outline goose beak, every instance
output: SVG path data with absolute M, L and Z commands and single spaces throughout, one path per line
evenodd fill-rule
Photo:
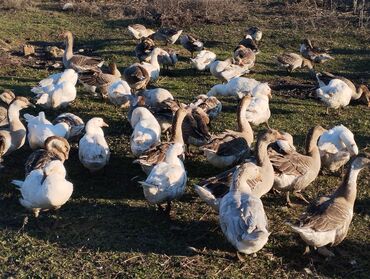
M 109 127 L 109 125 L 107 123 L 103 122 L 102 127 Z
M 27 107 L 36 108 L 36 105 L 32 104 L 34 103 L 29 102 L 28 105 L 29 106 Z

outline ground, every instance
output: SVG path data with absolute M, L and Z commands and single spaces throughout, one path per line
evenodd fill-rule
M 326 260 L 315 253 L 303 256 L 304 242 L 290 230 L 285 221 L 294 221 L 305 207 L 291 209 L 286 207 L 284 197 L 270 192 L 263 200 L 269 220 L 271 235 L 267 245 L 255 256 L 248 256 L 245 262 L 238 261 L 233 248 L 224 237 L 219 227 L 217 214 L 213 212 L 198 198 L 193 189 L 195 183 L 220 171 L 208 165 L 196 148 L 192 149 L 195 156 L 185 161 L 189 179 L 186 194 L 175 203 L 169 220 L 145 201 L 142 190 L 136 181 L 145 178 L 138 165 L 133 165 L 129 145 L 130 129 L 125 112 L 92 96 L 78 86 L 78 97 L 68 110 L 81 116 L 85 121 L 95 116 L 102 116 L 110 126 L 105 132 L 112 153 L 110 163 L 102 172 L 92 175 L 79 163 L 77 146 L 72 147 L 70 158 L 66 163 L 68 178 L 74 185 L 74 192 L 70 201 L 58 211 L 42 214 L 37 222 L 18 202 L 19 194 L 10 181 L 24 178 L 24 161 L 31 152 L 27 145 L 5 158 L 5 167 L 0 176 L 0 276 L 16 278 L 25 277 L 98 277 L 147 278 L 168 277 L 281 278 L 327 277 L 334 278 L 366 278 L 370 272 L 369 195 L 369 171 L 363 171 L 359 178 L 354 217 L 347 238 L 334 251 L 337 257 Z M 317 68 L 345 75 L 357 82 L 369 83 L 370 48 L 368 30 L 355 29 L 351 23 L 339 24 L 335 29 L 329 24 L 320 27 L 274 13 L 249 16 L 245 21 L 225 23 L 221 25 L 203 24 L 184 30 L 197 35 L 205 41 L 206 47 L 217 53 L 220 58 L 227 58 L 240 39 L 246 26 L 257 24 L 263 28 L 264 35 L 254 72 L 250 77 L 270 83 L 273 90 L 270 126 L 287 131 L 293 135 L 298 149 L 303 152 L 305 135 L 309 128 L 319 124 L 327 128 L 341 123 L 351 129 L 361 150 L 370 144 L 370 110 L 363 105 L 354 102 L 340 113 L 325 114 L 325 107 L 311 97 L 316 83 L 305 69 L 288 75 L 275 64 L 276 56 L 283 51 L 296 51 L 302 38 L 309 36 L 322 46 L 331 48 L 335 60 Z M 75 50 L 83 49 L 85 53 L 103 57 L 108 61 L 116 61 L 120 70 L 136 61 L 133 52 L 136 42 L 127 32 L 127 25 L 137 21 L 133 19 L 109 19 L 64 13 L 55 10 L 42 9 L 36 10 L 0 12 L 0 90 L 7 88 L 15 91 L 18 95 L 31 96 L 30 87 L 55 70 L 45 67 L 45 61 L 35 58 L 22 58 L 18 52 L 26 41 L 40 48 L 48 44 L 62 46 L 57 34 L 70 29 L 75 35 Z M 188 53 L 179 46 L 175 45 L 180 54 L 180 61 L 175 69 L 163 71 L 158 86 L 168 89 L 183 102 L 190 102 L 197 94 L 206 93 L 218 81 L 207 73 L 198 73 L 191 69 Z M 304 193 L 310 199 L 332 192 L 341 182 L 340 174 L 321 174 Z M 223 98 L 224 111 L 212 124 L 212 133 L 235 127 L 236 100 Z M 52 119 L 62 111 L 47 111 L 47 118 Z M 20 230 L 25 216 L 31 216 L 24 230 Z M 58 222 L 57 228 L 51 228 L 56 218 Z M 1 49 L 8 47 L 12 49 L 9 53 Z M 39 108 L 26 112 L 38 113 Z M 265 127 L 255 127 L 256 132 Z

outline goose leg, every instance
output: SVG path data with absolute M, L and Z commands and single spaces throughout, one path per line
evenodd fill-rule
M 306 255 L 310 253 L 310 247 L 307 245 L 305 248 L 305 250 L 303 254 L 304 255 Z
M 297 207 L 297 204 L 292 203 L 290 199 L 290 193 L 288 190 L 286 193 L 286 202 L 288 206 L 289 207 L 293 208 Z
M 238 250 L 236 253 L 236 255 L 240 262 L 244 262 L 245 260 L 244 254 L 243 256 Z
M 310 202 L 305 198 L 301 192 L 294 192 L 293 194 L 298 198 L 305 202 L 305 203 L 309 204 Z
M 270 130 L 271 129 L 269 125 L 268 121 L 265 122 L 268 129 Z
M 323 247 L 319 247 L 317 250 L 319 254 L 325 257 L 334 257 L 335 255 L 334 253 L 329 250 L 324 246 Z
M 168 201 L 167 204 L 166 208 L 164 212 L 165 214 L 169 216 L 170 215 L 171 207 L 171 201 Z
M 27 215 L 23 220 L 23 222 L 21 228 L 17 231 L 19 232 L 23 231 L 26 225 L 28 224 L 29 220 L 29 219 Z
M 327 115 L 329 115 L 329 107 L 327 107 L 326 112 Z

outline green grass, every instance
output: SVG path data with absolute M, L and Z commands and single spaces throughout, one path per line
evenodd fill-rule
M 152 278 L 165 277 L 212 277 L 307 278 L 306 267 L 318 277 L 366 278 L 370 272 L 369 219 L 369 171 L 363 171 L 359 179 L 355 214 L 348 236 L 339 247 L 341 253 L 333 259 L 326 260 L 316 255 L 302 256 L 304 245 L 300 238 L 289 230 L 283 222 L 296 218 L 304 208 L 286 209 L 283 196 L 268 194 L 263 200 L 270 224 L 271 235 L 268 244 L 254 257 L 250 257 L 243 263 L 236 261 L 234 248 L 224 238 L 218 224 L 218 217 L 196 195 L 192 188 L 193 183 L 220 172 L 210 167 L 199 154 L 185 162 L 189 178 L 186 194 L 174 203 L 170 221 L 159 214 L 155 207 L 147 204 L 140 188 L 131 178 L 144 175 L 137 165 L 133 165 L 129 145 L 131 131 L 125 112 L 93 98 L 79 87 L 77 99 L 68 110 L 81 116 L 85 121 L 95 116 L 102 116 L 110 126 L 105 132 L 112 152 L 110 163 L 103 172 L 92 175 L 79 163 L 76 146 L 72 149 L 70 158 L 66 163 L 68 178 L 74 185 L 74 192 L 71 200 L 58 211 L 42 214 L 38 222 L 31 218 L 24 231 L 19 231 L 25 216 L 30 215 L 18 203 L 19 194 L 10 183 L 11 179 L 22 179 L 24 175 L 23 165 L 31 150 L 26 146 L 5 158 L 5 167 L 0 178 L 0 276 L 17 278 L 26 277 L 93 277 Z M 314 91 L 314 82 L 305 70 L 288 75 L 276 66 L 274 57 L 285 50 L 296 51 L 302 38 L 309 36 L 320 44 L 331 48 L 336 59 L 318 68 L 349 76 L 357 82 L 362 81 L 369 83 L 370 71 L 369 33 L 348 27 L 333 29 L 329 26 L 315 29 L 307 25 L 297 26 L 291 17 L 263 14 L 248 18 L 248 22 L 233 23 L 222 25 L 203 25 L 187 29 L 205 40 L 207 46 L 225 59 L 238 42 L 245 27 L 257 23 L 265 31 L 253 78 L 276 85 L 280 83 L 312 85 Z M 133 20 L 118 20 L 70 15 L 54 11 L 39 10 L 24 12 L 0 12 L 0 39 L 7 39 L 16 51 L 26 41 L 60 43 L 56 36 L 63 30 L 71 30 L 76 36 L 76 50 L 83 47 L 88 53 L 116 61 L 120 69 L 136 61 L 133 52 L 135 41 L 127 34 L 126 27 Z M 353 131 L 360 150 L 370 144 L 370 110 L 357 104 L 348 107 L 340 114 L 325 115 L 325 107 L 313 99 L 303 98 L 304 92 L 283 90 L 273 92 L 271 126 L 292 133 L 299 150 L 303 150 L 305 134 L 309 128 L 318 124 L 329 127 L 342 123 Z M 183 101 L 188 102 L 196 95 L 207 92 L 218 81 L 208 74 L 195 73 L 190 67 L 187 52 L 175 45 L 181 56 L 177 69 L 162 72 L 159 86 L 167 89 Z M 35 61 L 13 56 L 13 63 L 1 57 L 0 76 L 0 89 L 10 88 L 20 95 L 31 96 L 30 87 L 52 72 L 45 69 L 31 67 Z M 335 175 L 320 175 L 304 193 L 311 199 L 332 192 L 342 179 Z M 212 133 L 236 126 L 235 112 L 236 102 L 231 99 L 222 99 L 225 110 L 212 124 Z M 60 112 L 47 111 L 47 116 L 50 120 Z M 49 229 L 56 218 L 60 222 L 55 230 Z M 196 247 L 196 253 L 187 247 Z

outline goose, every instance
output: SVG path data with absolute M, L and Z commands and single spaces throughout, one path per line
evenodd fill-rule
M 130 104 L 132 98 L 131 89 L 130 85 L 125 81 L 120 79 L 119 79 L 114 82 L 110 84 L 107 91 L 108 93 L 108 98 L 113 105 L 123 108 L 127 108 Z
M 163 88 L 156 88 L 152 89 L 147 89 L 141 92 L 140 93 L 139 95 L 143 96 L 145 101 L 145 105 L 147 105 L 151 110 L 156 111 L 161 111 L 165 106 L 166 108 L 168 103 L 165 103 L 165 101 L 174 100 L 174 98 L 172 94 L 167 90 Z
M 162 49 L 158 56 L 158 63 L 164 67 L 162 68 L 167 68 L 167 69 L 171 66 L 175 67 L 178 61 L 178 59 L 176 51 L 172 49 L 170 49 L 167 51 L 166 51 Z
M 188 35 L 182 35 L 180 38 L 180 42 L 183 47 L 191 53 L 191 57 L 193 58 L 194 56 L 194 52 L 198 51 L 202 51 L 204 47 L 204 43 L 197 39 L 191 35 L 187 34 Z
M 164 161 L 154 166 L 146 180 L 139 182 L 143 188 L 145 197 L 149 203 L 158 205 L 159 209 L 161 209 L 160 203 L 167 202 L 167 206 L 165 212 L 169 215 L 171 208 L 171 201 L 179 198 L 183 195 L 187 181 L 187 175 L 182 161 L 177 157 L 184 153 L 184 145 L 179 143 L 175 143 L 170 146 L 166 152 Z
M 222 109 L 222 104 L 216 97 L 212 96 L 208 96 L 204 94 L 199 94 L 195 99 L 189 106 L 192 107 L 197 107 L 201 108 L 204 112 L 206 112 L 210 120 L 217 118 L 217 116 L 221 113 Z
M 281 154 L 289 154 L 293 152 L 296 152 L 296 148 L 294 145 L 293 139 L 292 135 L 286 132 L 280 131 L 280 134 L 284 137 L 284 141 L 283 139 L 280 139 L 272 143 L 268 146 L 268 154 L 273 153 L 277 152 Z
M 250 35 L 253 39 L 254 40 L 258 42 L 259 41 L 262 39 L 262 30 L 261 32 L 260 28 L 254 26 L 249 28 L 246 31 L 246 35 Z
M 151 35 L 149 36 L 153 39 L 159 41 L 163 41 L 167 44 L 166 45 L 170 44 L 174 44 L 179 38 L 183 31 L 184 30 L 177 30 L 173 28 L 161 28 Z
M 328 85 L 320 87 L 316 91 L 316 95 L 319 99 L 327 108 L 326 113 L 329 114 L 329 108 L 337 109 L 342 108 L 346 106 L 350 103 L 352 96 L 352 91 L 348 85 L 343 81 L 339 79 L 332 79 Z
M 192 64 L 198 71 L 202 71 L 209 70 L 210 66 L 210 64 L 216 60 L 216 55 L 215 53 L 208 50 L 203 50 L 199 52 L 195 58 L 190 58 Z
M 65 82 L 69 82 L 75 86 L 77 83 L 78 79 L 78 75 L 76 71 L 72 69 L 66 69 L 62 72 L 53 74 L 42 80 L 38 83 L 38 85 L 32 88 L 31 91 L 32 92 L 37 95 L 48 94 L 50 95 L 52 92 L 56 90 L 56 87 Z
M 301 43 L 300 48 L 300 52 L 304 58 L 308 59 L 315 63 L 323 63 L 329 60 L 334 60 L 334 58 L 328 54 L 327 50 L 317 48 L 312 46 L 312 42 L 308 39 L 306 39 Z
M 80 81 L 90 92 L 95 93 L 96 89 L 98 89 L 104 99 L 108 98 L 108 90 L 109 86 L 113 84 L 115 81 L 120 80 L 121 74 L 116 65 L 113 61 L 109 65 L 109 73 L 103 73 L 101 69 L 99 68 L 81 74 L 79 78 Z
M 357 193 L 357 178 L 362 168 L 370 166 L 370 160 L 368 155 L 360 154 L 355 157 L 351 162 L 348 168 L 345 176 L 342 182 L 335 192 L 329 196 L 325 196 L 320 198 L 310 205 L 302 216 L 299 225 L 293 225 L 289 224 L 294 232 L 298 233 L 302 239 L 308 246 L 305 251 L 309 253 L 309 247 L 318 248 L 318 252 L 325 256 L 335 256 L 333 252 L 329 251 L 325 246 L 337 246 L 346 238 L 351 221 L 353 217 L 354 205 Z
M 362 84 L 356 88 L 356 87 L 352 81 L 344 77 L 334 75 L 328 72 L 323 72 L 321 73 L 317 73 L 316 76 L 317 82 L 318 80 L 319 87 L 323 87 L 327 85 L 333 79 L 338 79 L 346 83 L 351 90 L 352 96 L 351 94 L 351 99 L 353 100 L 357 100 L 361 98 L 364 94 L 366 94 L 367 87 L 363 84 Z
M 286 198 L 288 206 L 294 206 L 290 201 L 289 192 L 293 191 L 294 195 L 308 203 L 308 202 L 304 197 L 301 192 L 303 190 L 307 187 L 315 180 L 319 173 L 321 166 L 320 152 L 318 146 L 318 139 L 326 130 L 320 126 L 315 126 L 309 130 L 306 139 L 306 155 L 295 152 L 287 153 L 269 152 L 269 157 L 274 169 L 274 189 L 286 192 Z
M 199 107 L 192 108 L 188 106 L 187 110 L 188 114 L 183 123 L 182 128 L 184 141 L 186 145 L 202 146 L 207 143 L 211 136 L 210 135 L 208 127 L 210 120 L 207 114 L 204 110 Z
M 147 108 L 143 107 L 137 107 L 132 113 L 130 121 L 131 125 L 134 129 L 130 139 L 131 150 L 134 156 L 138 157 L 146 151 L 160 142 L 161 128 L 158 122 L 151 112 Z
M 25 166 L 25 174 L 26 176 L 32 171 L 36 169 L 42 169 L 50 162 L 54 160 L 60 160 L 62 163 L 69 158 L 70 146 L 67 140 L 64 138 L 56 136 L 52 136 L 47 138 L 44 145 L 44 149 L 39 149 L 33 152 L 27 159 Z
M 368 107 L 370 107 L 370 91 L 367 86 L 363 85 L 361 85 L 362 87 L 363 93 L 360 99 L 360 101 Z
M 234 61 L 235 59 L 235 64 L 236 64 L 243 67 L 248 67 L 248 69 L 252 68 L 253 67 L 255 63 L 256 57 L 255 53 L 249 48 L 246 48 L 246 47 L 242 45 L 238 45 L 234 50 L 233 55 Z
M 251 35 L 246 35 L 239 43 L 239 45 L 241 45 L 251 50 L 256 54 L 260 53 L 259 52 L 259 49 L 255 41 L 252 37 Z
M 154 82 L 158 80 L 160 72 L 160 66 L 158 60 L 158 56 L 163 50 L 157 47 L 153 49 L 150 55 L 150 63 L 145 62 L 141 62 L 141 64 L 140 64 L 148 73 L 151 82 Z
M 105 139 L 104 134 L 102 127 L 109 127 L 102 118 L 94 117 L 88 121 L 85 128 L 86 132 L 84 136 L 80 139 L 79 144 L 79 159 L 85 168 L 89 169 L 90 172 L 94 172 L 99 170 L 103 168 L 109 161 L 110 155 L 110 151 L 107 143 Z
M 166 152 L 170 148 L 173 143 L 180 144 L 184 145 L 184 142 L 182 132 L 182 124 L 188 112 L 184 108 L 179 108 L 176 112 L 173 119 L 171 137 L 170 141 L 166 142 L 162 142 L 158 144 L 152 148 L 144 152 L 140 157 L 133 162 L 141 165 L 143 171 L 148 175 L 150 173 L 154 166 L 164 161 Z M 184 151 L 182 155 L 183 160 L 185 156 L 185 152 Z
M 32 107 L 34 108 L 35 106 L 29 102 L 27 98 L 18 96 L 10 103 L 8 111 L 8 117 L 9 127 L 6 129 L 0 129 L 0 161 L 2 160 L 3 156 L 7 155 L 12 152 L 20 148 L 24 145 L 26 137 L 26 128 L 20 120 L 20 111 L 25 108 Z
M 70 103 L 74 101 L 77 95 L 77 91 L 75 85 L 71 82 L 65 81 L 58 84 L 52 89 L 49 92 L 37 94 L 35 98 L 37 104 L 44 108 L 49 109 L 54 109 L 65 108 L 70 105 Z
M 137 91 L 143 89 L 145 89 L 148 84 L 150 80 L 150 76 L 147 70 L 141 65 L 136 63 L 126 68 L 123 73 L 123 79 L 128 83 L 130 87 L 133 91 Z
M 128 28 L 129 32 L 137 39 L 140 39 L 148 37 L 153 34 L 155 33 L 155 31 L 151 29 L 147 28 L 143 25 L 139 24 L 132 24 L 134 25 L 129 25 Z
M 218 168 L 223 168 L 232 166 L 244 159 L 250 154 L 250 147 L 253 141 L 253 131 L 245 117 L 245 112 L 251 101 L 251 96 L 246 96 L 241 99 L 239 104 L 237 113 L 238 131 L 227 130 L 219 135 L 212 136 L 209 142 L 201 148 L 209 163 Z
M 269 145 L 279 139 L 286 140 L 278 131 L 270 129 L 259 134 L 254 152 L 256 157 L 245 161 L 245 162 L 240 165 L 245 165 L 245 168 L 252 173 L 256 173 L 256 177 L 253 179 L 248 179 L 247 183 L 251 189 L 253 195 L 260 198 L 261 197 L 271 190 L 274 183 L 274 170 L 271 162 L 270 161 L 267 149 Z M 195 190 L 202 200 L 214 209 L 218 211 L 221 198 L 229 191 L 229 181 L 237 167 L 232 168 L 214 177 L 205 180 L 195 186 Z
M 46 211 L 52 209 L 57 210 L 66 203 L 72 195 L 73 189 L 73 184 L 66 180 L 66 171 L 61 161 L 57 160 L 52 160 L 46 164 L 44 168 L 39 168 L 31 171 L 26 177 L 24 181 L 14 180 L 11 182 L 18 188 L 21 193 L 21 197 L 19 200 L 22 206 L 34 213 L 35 217 L 39 216 L 40 211 Z
M 56 126 L 60 123 L 65 123 L 68 127 L 67 133 L 64 137 L 70 142 L 78 142 L 79 140 L 83 135 L 85 127 L 85 123 L 84 122 L 81 118 L 76 115 L 72 113 L 63 113 L 59 115 L 52 121 L 52 125 Z
M 277 57 L 277 60 L 281 67 L 284 67 L 287 71 L 289 73 L 293 72 L 296 69 L 306 67 L 310 70 L 312 71 L 313 70 L 313 66 L 311 61 L 305 58 L 298 54 L 294 53 L 284 53 Z
M 349 161 L 350 157 L 358 154 L 358 148 L 356 143 L 354 137 L 353 133 L 346 127 L 342 125 L 338 125 L 329 130 L 324 132 L 319 139 L 318 144 L 319 149 L 320 153 L 321 161 L 322 166 L 332 172 L 336 171 Z
M 262 249 L 267 242 L 270 234 L 268 231 L 268 223 L 267 218 L 261 199 L 253 195 L 252 190 L 246 181 L 259 179 L 259 174 L 256 169 L 246 164 L 239 167 L 234 172 L 229 192 L 221 199 L 219 211 L 219 221 L 223 233 L 231 244 L 237 249 L 238 253 L 249 254 L 255 253 Z M 243 259 L 242 256 L 238 254 L 239 259 Z
M 140 62 L 144 61 L 149 62 L 150 58 L 151 51 L 155 48 L 155 44 L 153 40 L 149 38 L 143 37 L 140 42 L 135 48 L 135 54 L 137 58 L 138 58 Z
M 244 66 L 234 64 L 234 61 L 235 62 L 233 58 L 230 58 L 223 61 L 216 60 L 210 64 L 210 71 L 212 75 L 223 82 L 227 82 L 233 78 L 241 76 L 247 73 L 249 73 L 249 65 L 242 65 Z
M 252 91 L 252 99 L 250 103 L 245 112 L 245 116 L 248 122 L 256 126 L 260 125 L 261 123 L 265 123 L 269 129 L 268 121 L 271 115 L 271 112 L 269 106 L 269 99 L 272 98 L 271 92 L 271 88 L 269 87 L 267 83 L 261 83 L 255 87 Z
M 12 91 L 8 90 L 5 90 L 4 92 L 0 94 L 0 128 L 4 128 L 5 126 L 9 125 L 8 118 L 8 109 L 11 102 L 15 99 L 15 95 Z
M 207 94 L 207 96 L 234 96 L 240 99 L 245 95 L 250 94 L 252 94 L 253 90 L 259 85 L 262 84 L 262 83 L 254 79 L 242 77 L 236 77 L 231 79 L 225 84 L 218 84 L 212 87 L 210 90 Z
M 77 72 L 79 73 L 88 71 L 93 70 L 97 68 L 102 66 L 104 63 L 103 59 L 98 58 L 85 56 L 81 55 L 77 55 L 73 54 L 73 36 L 71 32 L 70 31 L 66 31 L 66 32 L 60 35 L 65 41 L 66 46 L 65 51 L 63 57 L 63 63 L 65 68 L 68 69 L 73 69 Z
M 27 137 L 30 148 L 34 150 L 40 148 L 44 147 L 44 142 L 45 144 L 46 139 L 52 136 L 57 136 L 65 138 L 70 130 L 70 126 L 65 122 L 60 122 L 55 125 L 53 125 L 50 121 L 46 119 L 44 111 L 39 112 L 38 116 L 34 116 L 29 114 L 24 114 L 24 118 L 26 119 L 28 132 Z

